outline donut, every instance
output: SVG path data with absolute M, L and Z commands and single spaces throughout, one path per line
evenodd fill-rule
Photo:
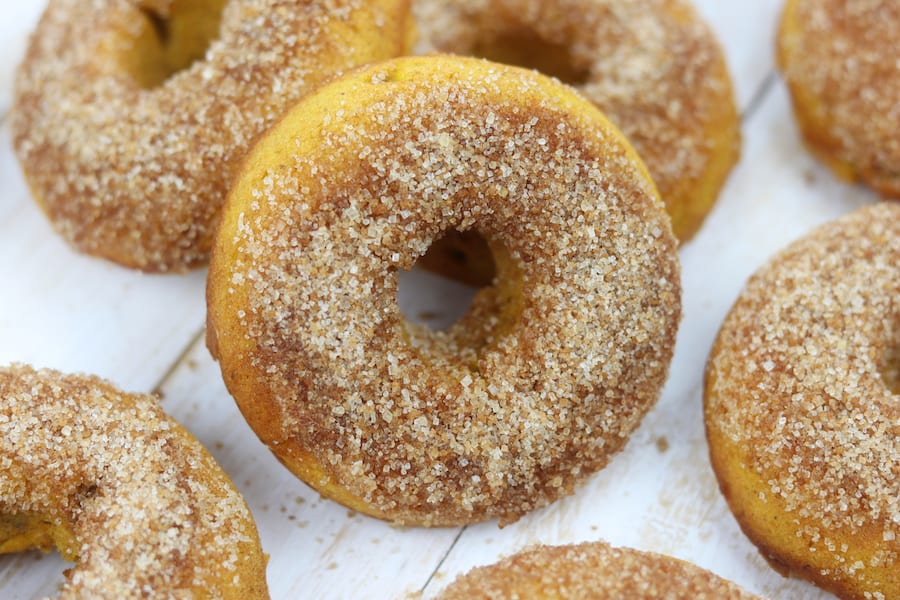
M 625 548 L 614 548 L 603 541 L 561 546 L 538 546 L 527 549 L 490 566 L 476 568 L 459 577 L 438 596 L 439 600 L 522 598 L 537 600 L 591 600 L 603 598 L 626 598 L 640 600 L 678 599 L 717 600 L 723 598 L 738 600 L 758 600 L 757 596 L 745 592 L 735 584 L 697 566 L 672 557 Z
M 505 524 L 564 495 L 609 461 L 657 398 L 667 373 L 680 314 L 679 263 L 668 219 L 643 164 L 618 131 L 595 108 L 568 89 L 537 73 L 474 59 L 434 56 L 406 57 L 363 68 L 305 97 L 252 149 L 230 193 L 215 242 L 208 281 L 208 346 L 218 359 L 228 389 L 256 434 L 290 470 L 320 493 L 365 514 L 406 525 L 454 525 L 494 518 Z M 407 322 L 397 306 L 398 271 L 410 269 L 436 238 L 452 229 L 483 232 L 491 240 L 498 271 L 496 284 L 479 292 L 466 316 L 444 333 Z
M 76 250 L 149 272 L 181 271 L 207 263 L 217 216 L 240 158 L 255 139 L 304 93 L 336 72 L 403 53 L 410 41 L 412 23 L 407 0 L 336 0 L 325 2 L 305 0 L 51 0 L 32 37 L 16 78 L 11 126 L 14 147 L 33 195 L 56 229 Z
M 789 89 L 798 126 L 807 145 L 839 178 L 850 181 L 861 181 L 886 197 L 900 198 L 900 111 L 897 101 L 900 96 L 900 51 L 896 42 L 900 21 L 900 4 L 892 0 L 787 0 L 777 38 L 777 61 Z
M 900 599 L 900 344 L 900 204 L 883 203 L 866 207 L 818 229 L 780 253 L 751 278 L 723 324 L 708 362 L 705 389 L 705 419 L 711 459 L 723 494 L 745 533 L 778 569 L 806 579 L 847 599 Z
M 672 219 L 674 233 L 681 242 L 692 238 L 709 212 L 739 154 L 740 138 L 739 121 L 727 66 L 715 36 L 687 0 L 437 0 L 414 0 L 413 8 L 420 34 L 417 52 L 435 51 L 474 56 L 536 69 L 571 84 L 619 127 L 646 163 Z
M 38 548 L 46 552 L 56 547 L 64 559 L 79 563 L 68 571 L 59 598 L 83 598 L 194 597 L 231 599 L 268 598 L 263 555 L 254 520 L 232 482 L 195 438 L 161 410 L 155 398 L 147 395 L 123 393 L 99 378 L 15 365 L 0 369 L 0 554 Z

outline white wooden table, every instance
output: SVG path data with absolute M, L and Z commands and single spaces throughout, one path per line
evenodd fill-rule
M 8 119 L 13 73 L 45 0 L 4 0 L 0 5 L 0 282 L 0 364 L 15 362 L 100 374 L 128 390 L 159 392 L 166 409 L 204 441 L 244 494 L 256 518 L 265 551 L 269 553 L 268 579 L 273 598 L 384 598 L 431 597 L 458 574 L 537 542 L 554 544 L 596 539 L 677 556 L 708 568 L 772 599 L 812 600 L 832 597 L 803 582 L 785 579 L 773 571 L 741 533 L 719 493 L 708 462 L 702 423 L 701 388 L 705 358 L 720 324 L 747 277 L 776 251 L 814 226 L 877 199 L 866 190 L 838 183 L 801 148 L 783 85 L 773 72 L 773 37 L 781 0 L 697 1 L 726 48 L 743 116 L 743 157 L 700 235 L 681 249 L 684 283 L 684 314 L 669 382 L 661 399 L 620 455 L 573 496 L 501 529 L 493 522 L 457 529 L 399 529 L 357 514 L 318 496 L 288 472 L 265 449 L 239 415 L 204 344 L 204 271 L 184 276 L 147 276 L 73 253 L 53 231 L 30 198 L 11 148 Z M 57 556 L 33 552 L 0 557 L 0 598 L 21 599 L 55 594 L 66 564 Z M 418 278 L 403 301 L 413 310 L 429 309 L 428 277 Z

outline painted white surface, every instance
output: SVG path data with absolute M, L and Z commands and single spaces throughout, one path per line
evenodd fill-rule
M 19 64 L 24 53 L 29 33 L 33 28 L 42 11 L 46 0 L 4 0 L 0 5 L 0 115 L 6 114 L 12 101 L 12 84 L 15 69 Z
M 396 529 L 321 499 L 291 475 L 262 446 L 240 416 L 199 336 L 204 321 L 203 271 L 186 276 L 146 276 L 74 253 L 57 237 L 29 197 L 11 149 L 8 127 L 0 127 L 0 364 L 14 361 L 97 373 L 132 391 L 160 389 L 165 407 L 205 443 L 245 495 L 257 520 L 265 550 L 271 555 L 267 574 L 273 598 L 405 598 L 424 588 L 429 598 L 459 573 L 534 543 L 556 543 L 598 539 L 674 555 L 701 564 L 769 598 L 811 600 L 832 597 L 802 582 L 786 580 L 771 570 L 741 533 L 720 496 L 708 464 L 701 414 L 701 382 L 706 355 L 721 321 L 748 276 L 779 249 L 814 226 L 875 199 L 868 191 L 836 182 L 800 146 L 782 84 L 762 86 L 773 75 L 772 42 L 780 0 L 720 2 L 709 0 L 696 3 L 718 34 L 728 56 L 741 108 L 746 109 L 763 88 L 766 93 L 745 120 L 743 158 L 702 232 L 683 248 L 684 316 L 669 382 L 661 399 L 619 457 L 571 497 L 501 530 L 494 523 L 444 530 Z M 53 594 L 66 566 L 56 555 L 24 554 L 0 557 L 0 597 L 17 600 Z M 0 2 L 0 116 L 9 104 L 13 72 L 42 1 Z M 401 300 L 408 314 L 434 312 L 449 292 L 436 289 L 429 276 L 412 276 Z

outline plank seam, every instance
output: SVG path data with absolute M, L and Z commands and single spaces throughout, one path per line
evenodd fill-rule
M 451 543 L 449 547 L 440 559 L 435 567 L 429 575 L 427 579 L 418 592 L 424 593 L 450 554 L 457 544 L 463 533 L 467 530 L 468 526 L 462 526 L 459 531 Z
M 773 88 L 778 78 L 776 71 L 772 70 L 764 79 L 752 96 L 741 116 L 741 121 L 745 123 L 757 112 Z
M 197 343 L 205 334 L 205 323 L 192 335 L 189 341 L 166 371 L 160 378 L 152 389 L 152 393 L 158 396 L 162 396 L 162 390 L 169 382 L 175 374 L 175 373 L 193 350 Z

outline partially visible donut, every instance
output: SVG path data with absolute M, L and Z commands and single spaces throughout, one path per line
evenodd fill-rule
M 40 547 L 44 552 L 56 547 L 65 559 L 79 563 L 68 572 L 59 598 L 96 598 L 183 597 L 239 599 L 268 598 L 263 555 L 255 524 L 244 501 L 221 468 L 194 437 L 163 412 L 151 396 L 123 393 L 98 378 L 14 366 L 0 369 L 0 554 Z
M 757 596 L 745 592 L 735 584 L 697 566 L 672 557 L 625 548 L 614 548 L 603 542 L 561 546 L 540 546 L 525 550 L 490 566 L 476 568 L 459 577 L 438 596 L 438 600 L 494 600 L 518 598 L 536 600 L 596 600 L 607 599 L 652 600 L 759 600 Z
M 407 0 L 334 1 L 287 0 L 50 0 L 17 73 L 11 125 L 15 148 L 35 199 L 64 238 L 80 251 L 146 271 L 181 271 L 206 263 L 217 216 L 237 164 L 254 139 L 280 117 L 283 111 L 318 83 L 340 71 L 403 53 L 412 32 Z
M 680 287 L 676 245 L 666 214 L 643 164 L 620 134 L 589 101 L 538 73 L 473 59 L 434 56 L 403 58 L 364 68 L 323 87 L 300 102 L 251 151 L 230 195 L 215 243 L 208 282 L 208 344 L 219 360 L 225 382 L 254 431 L 291 470 L 318 491 L 361 512 L 402 524 L 453 525 L 497 517 L 505 524 L 564 495 L 611 459 L 657 398 L 667 374 L 680 314 Z M 441 233 L 456 229 L 480 232 L 492 241 L 498 269 L 497 284 L 478 293 L 468 314 L 447 332 L 433 332 L 406 321 L 397 306 L 397 271 L 409 269 Z
M 900 315 L 900 204 L 882 203 L 858 211 L 821 228 L 787 248 L 751 278 L 723 325 L 708 362 L 705 404 L 706 424 L 712 462 L 725 498 L 747 535 L 772 562 L 845 598 L 886 600 L 900 597 Z
M 900 198 L 900 52 L 898 33 L 900 26 L 900 4 L 894 0 L 787 0 L 778 36 L 778 63 L 790 90 L 797 122 L 808 147 L 840 177 L 852 181 L 860 180 L 886 197 Z
M 700 227 L 738 157 L 740 141 L 739 122 L 727 66 L 715 37 L 687 0 L 414 0 L 413 7 L 421 37 L 418 52 L 436 51 L 475 56 L 536 69 L 574 85 L 579 92 L 596 104 L 625 135 L 646 163 L 672 219 L 674 233 L 681 242 L 690 239 Z

